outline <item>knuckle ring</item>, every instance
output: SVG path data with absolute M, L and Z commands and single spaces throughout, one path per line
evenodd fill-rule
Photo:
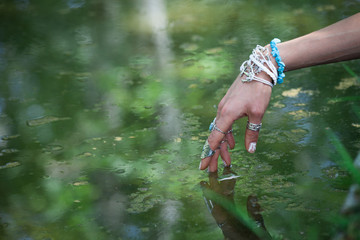
M 247 122 L 247 129 L 254 131 L 260 131 L 262 124 L 263 123 L 257 124 L 252 123 L 248 121 Z
M 225 135 L 228 133 L 232 132 L 232 129 L 226 132 L 222 131 L 221 129 L 217 127 L 216 122 L 216 116 L 212 122 L 209 127 L 209 131 L 211 131 L 215 130 Z
M 214 124 L 214 130 L 215 130 L 225 135 L 227 133 L 223 131 L 216 126 L 216 124 Z

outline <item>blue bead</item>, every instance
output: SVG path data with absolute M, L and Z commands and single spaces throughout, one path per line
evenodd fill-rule
M 212 131 L 214 127 L 216 118 L 210 123 L 209 130 L 210 131 Z
M 276 38 L 275 38 L 272 40 L 276 43 L 280 43 L 282 41 L 280 39 Z
M 281 84 L 283 81 L 284 76 L 285 78 L 285 74 L 283 73 L 285 66 L 284 62 L 282 62 L 279 51 L 276 45 L 276 44 L 281 42 L 281 40 L 277 38 L 274 38 L 270 43 L 271 49 L 271 53 L 272 55 L 275 59 L 278 65 L 278 76 L 277 83 Z

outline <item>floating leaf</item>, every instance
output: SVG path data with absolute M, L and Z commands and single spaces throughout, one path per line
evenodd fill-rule
M 0 165 L 0 169 L 3 169 L 16 167 L 22 165 L 18 162 L 10 162 L 6 164 L 1 166 Z
M 89 181 L 77 181 L 79 182 L 75 182 L 71 185 L 77 186 L 81 186 L 90 184 L 87 182 Z
M 237 43 L 238 39 L 235 37 L 225 40 L 224 39 L 221 43 L 225 45 L 232 45 Z
M 64 149 L 64 147 L 60 145 L 49 145 L 47 146 L 43 149 L 43 150 L 47 152 L 49 152 L 60 151 Z
M 82 153 L 76 156 L 81 157 L 89 157 L 93 156 L 93 154 L 89 152 L 86 152 Z
M 184 43 L 180 45 L 180 48 L 184 50 L 184 51 L 193 52 L 191 51 L 195 51 L 200 47 L 197 44 L 193 43 Z
M 27 120 L 27 122 L 26 122 L 28 126 L 33 127 L 42 125 L 47 124 L 53 122 L 60 121 L 69 120 L 72 118 L 66 117 L 61 117 L 49 116 L 45 116 L 43 117 L 37 118 L 35 119 Z
M 122 141 L 122 137 L 115 137 L 114 140 L 117 141 Z
M 328 4 L 330 5 L 325 5 L 319 6 L 317 7 L 317 11 L 322 12 L 327 11 L 331 11 L 336 10 L 336 7 L 333 5 L 332 5 Z
M 4 149 L 0 152 L 7 154 L 19 152 L 19 150 L 18 149 L 10 148 L 8 149 Z
M 216 54 L 223 52 L 223 48 L 219 47 L 215 48 L 214 48 L 206 50 L 205 53 L 209 55 Z
M 196 84 L 190 84 L 188 87 L 188 88 L 193 89 L 197 88 L 199 86 Z
M 5 141 L 14 139 L 19 137 L 21 135 L 17 134 L 15 135 L 8 136 L 6 135 L 1 138 L 1 139 Z
M 122 174 L 126 172 L 126 170 L 124 169 L 116 169 L 114 172 L 117 174 Z

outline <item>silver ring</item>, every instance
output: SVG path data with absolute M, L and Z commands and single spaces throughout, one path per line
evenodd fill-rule
M 225 135 L 227 133 L 223 131 L 216 126 L 216 122 L 213 127 L 213 129 L 214 129 L 219 132 Z
M 258 124 L 250 123 L 248 120 L 247 123 L 247 129 L 254 131 L 260 131 L 262 124 L 263 123 Z
M 226 134 L 234 132 L 233 131 L 233 129 L 228 130 L 230 131 L 225 132 L 218 128 L 216 124 L 216 116 L 213 121 L 211 123 L 209 127 L 210 132 L 211 131 L 216 130 L 220 132 L 221 132 L 221 133 L 226 135 Z

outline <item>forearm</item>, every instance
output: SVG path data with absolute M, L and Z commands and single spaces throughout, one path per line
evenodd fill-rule
M 360 58 L 360 13 L 352 16 L 327 27 L 303 36 L 292 40 L 277 44 L 282 60 L 286 64 L 285 71 L 289 71 L 302 68 L 323 64 L 348 60 Z

